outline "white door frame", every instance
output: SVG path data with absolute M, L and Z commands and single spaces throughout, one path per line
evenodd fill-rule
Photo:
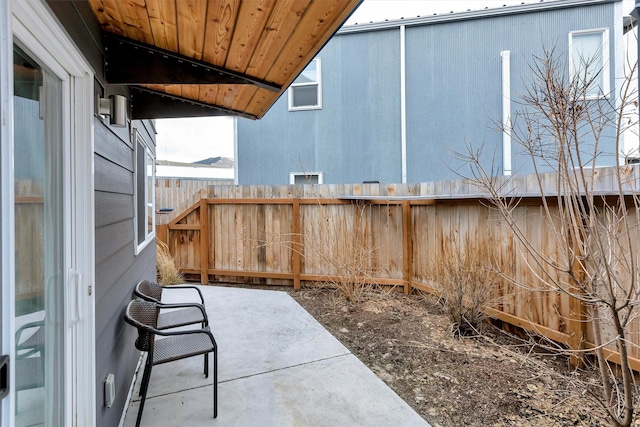
M 13 231 L 14 227 L 12 203 L 14 197 L 12 160 L 13 156 L 13 113 L 12 105 L 13 83 L 13 51 L 11 25 L 11 12 L 8 0 L 0 0 L 0 188 L 0 272 L 2 292 L 1 323 L 2 329 L 1 333 L 0 354 L 11 354 L 14 345 L 13 340 L 13 325 L 9 325 L 9 320 L 14 318 L 14 280 L 15 276 L 14 265 L 14 238 Z M 12 418 L 13 398 L 11 394 L 0 402 L 0 426 L 10 426 Z M 10 378 L 10 384 L 15 383 Z
M 42 0 L 0 0 L 0 5 L 6 10 L 6 2 L 12 19 L 0 35 L 0 88 L 5 90 L 0 91 L 3 124 L 0 129 L 2 140 L 2 174 L 1 178 L 2 192 L 2 290 L 7 299 L 3 298 L 2 325 L 2 348 L 12 350 L 14 345 L 13 333 L 14 329 L 15 274 L 13 265 L 14 231 L 13 192 L 13 166 L 11 162 L 14 142 L 11 128 L 13 120 L 12 109 L 13 82 L 12 59 L 14 36 L 50 70 L 63 80 L 63 134 L 64 160 L 65 222 L 64 227 L 65 269 L 65 336 L 66 366 L 65 419 L 68 425 L 94 425 L 96 420 L 95 371 L 95 309 L 93 296 L 95 247 L 93 158 L 94 154 L 93 133 L 93 94 L 94 74 L 88 63 Z M 2 402 L 2 426 L 13 425 L 15 391 Z M 11 384 L 15 384 L 13 370 Z M 8 57 L 11 65 L 4 63 Z

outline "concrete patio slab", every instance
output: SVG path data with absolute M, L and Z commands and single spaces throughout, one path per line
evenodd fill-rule
M 154 367 L 142 420 L 143 426 L 200 426 L 204 425 L 239 426 L 429 426 L 425 421 L 285 292 L 203 286 L 202 290 L 211 324 L 219 348 L 218 369 L 219 377 L 218 418 L 213 419 L 212 377 L 206 379 L 203 374 L 203 357 L 197 357 Z M 138 394 L 140 378 L 138 379 L 123 426 L 134 426 L 139 406 Z M 188 291 L 165 292 L 164 301 L 171 302 L 188 299 Z

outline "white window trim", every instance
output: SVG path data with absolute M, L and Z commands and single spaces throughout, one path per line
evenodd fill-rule
M 135 255 L 140 254 L 148 244 L 156 238 L 155 197 L 155 191 L 151 191 L 148 195 L 148 186 L 146 180 L 147 173 L 146 168 L 146 159 L 149 155 L 153 162 L 152 168 L 153 172 L 153 187 L 155 188 L 156 175 L 155 164 L 156 158 L 148 143 L 137 128 L 133 128 L 132 134 L 132 138 L 134 146 L 134 157 L 135 161 L 134 165 L 134 239 Z M 138 229 L 139 214 L 146 216 L 146 212 L 141 213 L 138 210 L 138 184 L 137 180 L 138 174 L 138 161 L 137 161 L 139 142 L 143 145 L 145 152 L 145 169 L 143 172 L 145 176 L 145 184 L 144 189 L 146 202 L 150 200 L 153 207 L 152 222 L 152 231 L 148 233 L 143 241 L 139 242 Z
M 598 34 L 602 34 L 602 60 L 603 64 L 602 75 L 603 87 L 600 88 L 601 93 L 597 95 L 588 95 L 585 99 L 590 100 L 600 99 L 609 97 L 611 92 L 610 83 L 611 70 L 610 57 L 609 28 L 595 28 L 597 29 L 579 30 L 569 32 L 568 40 L 569 72 L 570 79 L 573 80 L 575 72 L 574 68 L 572 55 L 573 49 L 573 35 Z
M 65 209 L 69 214 L 66 219 L 65 256 L 68 269 L 65 302 L 77 301 L 75 319 L 70 322 L 71 312 L 65 315 L 68 327 L 65 339 L 65 351 L 68 356 L 65 367 L 67 386 L 65 401 L 65 421 L 74 425 L 92 425 L 96 420 L 95 373 L 95 306 L 93 286 L 95 282 L 94 256 L 95 246 L 93 157 L 94 153 L 93 126 L 93 95 L 94 73 L 83 56 L 45 4 L 39 0 L 8 0 L 12 18 L 12 34 L 55 74 L 62 78 L 65 91 L 63 95 L 64 111 L 63 141 L 65 145 L 64 164 L 71 173 L 65 177 L 65 191 L 75 197 L 65 196 Z M 3 403 L 3 423 L 8 414 L 10 426 L 14 421 L 14 398 L 13 393 Z M 3 48 L 13 52 L 13 36 L 2 40 Z M 13 150 L 13 137 L 2 143 L 4 154 Z M 10 332 L 14 330 L 12 308 L 10 325 L 3 320 L 3 340 L 8 327 Z M 14 275 L 10 274 L 10 294 L 5 294 L 12 302 L 14 297 Z M 5 203 L 7 181 L 3 178 L 3 212 L 6 207 Z M 76 239 L 73 252 L 70 236 L 83 236 Z M 9 216 L 9 230 L 13 230 L 13 216 Z M 13 333 L 9 332 L 10 344 L 13 348 Z M 78 280 L 79 288 L 72 285 L 71 280 Z M 12 72 L 2 78 L 12 79 Z M 13 189 L 13 176 L 8 183 Z M 16 381 L 11 370 L 12 384 Z
M 289 111 L 296 111 L 315 110 L 322 109 L 322 82 L 321 61 L 320 57 L 313 60 L 316 64 L 317 83 L 292 83 L 288 90 L 288 107 Z M 313 85 L 317 85 L 317 94 L 318 104 L 311 106 L 301 106 L 297 107 L 293 106 L 293 88 L 298 87 L 307 86 L 311 86 Z
M 289 175 L 289 183 L 290 185 L 294 185 L 296 176 L 301 176 L 305 177 L 310 176 L 317 176 L 318 178 L 318 184 L 323 184 L 323 172 L 291 172 Z

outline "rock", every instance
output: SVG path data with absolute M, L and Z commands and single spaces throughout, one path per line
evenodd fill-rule
M 452 377 L 442 373 L 438 372 L 434 373 L 433 375 L 436 377 L 444 379 L 455 384 L 459 384 L 458 380 Z

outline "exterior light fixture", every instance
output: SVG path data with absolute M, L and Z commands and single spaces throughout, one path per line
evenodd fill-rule
M 107 98 L 100 98 L 99 103 L 99 114 L 110 116 L 110 125 L 118 127 L 125 127 L 127 124 L 127 97 L 120 95 L 112 95 Z

